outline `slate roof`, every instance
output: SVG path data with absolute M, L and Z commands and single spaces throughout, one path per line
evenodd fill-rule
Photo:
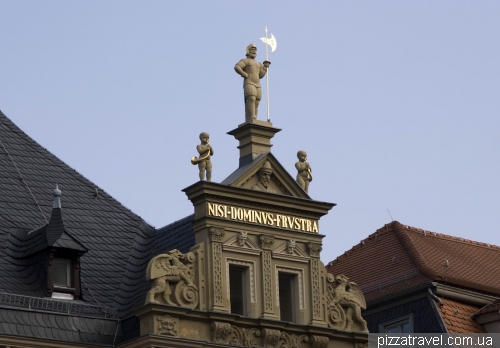
M 486 293 L 500 295 L 500 247 L 428 231 L 404 225 L 395 221 L 378 230 L 353 248 L 329 263 L 326 267 L 328 271 L 334 274 L 344 274 L 362 287 L 386 281 L 386 285 L 366 299 L 369 301 L 380 298 L 415 287 L 425 282 L 436 281 L 467 288 Z M 405 280 L 404 274 L 412 271 L 417 269 L 417 274 L 409 279 Z
M 0 311 L 0 334 L 28 337 L 50 339 L 69 342 L 74 342 L 89 343 L 103 345 L 111 345 L 115 339 L 116 328 L 117 324 L 116 320 L 80 317 L 61 314 L 50 313 L 32 312 L 21 310 L 3 308 Z
M 117 201 L 103 190 L 80 174 L 37 143 L 14 124 L 0 110 L 0 280 L 0 294 L 13 294 L 35 297 L 45 297 L 47 290 L 46 274 L 47 254 L 38 252 L 52 242 L 47 242 L 47 229 L 51 228 L 49 222 L 52 212 L 52 191 L 57 183 L 62 192 L 62 205 L 60 221 L 64 226 L 54 243 L 60 247 L 85 248 L 89 251 L 81 257 L 81 290 L 84 303 L 115 308 L 120 318 L 130 317 L 133 310 L 143 304 L 149 285 L 145 280 L 145 269 L 150 259 L 159 253 L 176 248 L 184 252 L 194 245 L 194 233 L 192 229 L 192 215 L 157 230 Z M 6 328 L 18 322 L 15 316 L 2 316 L 3 323 L 1 327 Z M 81 342 L 109 344 L 105 334 L 101 342 L 89 336 Z M 47 334 L 48 338 L 66 340 L 60 332 L 51 336 Z M 24 335 L 21 329 L 12 329 L 10 334 Z M 56 331 L 61 328 L 55 324 L 49 327 Z M 65 319 L 65 325 L 70 322 L 69 316 Z M 137 327 L 132 321 L 131 326 Z

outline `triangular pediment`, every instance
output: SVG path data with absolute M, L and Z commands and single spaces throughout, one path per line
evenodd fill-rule
M 245 253 L 255 255 L 260 255 L 261 250 L 253 241 L 249 239 L 246 232 L 241 231 L 229 239 L 223 244 L 223 250 L 228 251 L 234 251 L 240 253 Z
M 309 195 L 299 186 L 295 180 L 284 168 L 274 156 L 271 152 L 262 154 L 249 163 L 239 168 L 223 181 L 222 184 L 256 190 L 302 198 L 310 199 Z M 260 182 L 259 170 L 265 165 L 272 167 L 272 172 L 269 185 L 266 189 Z
M 273 258 L 289 260 L 307 263 L 310 259 L 309 255 L 297 246 L 294 239 L 290 239 L 278 247 L 272 252 Z

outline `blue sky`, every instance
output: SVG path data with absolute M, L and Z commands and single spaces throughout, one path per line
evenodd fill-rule
M 297 150 L 305 149 L 314 172 L 309 194 L 315 199 L 339 204 L 320 223 L 320 231 L 326 235 L 322 260 L 327 263 L 387 223 L 393 219 L 423 229 L 499 245 L 500 150 L 500 1 L 320 1 L 316 2 L 254 1 L 180 2 L 166 1 L 0 1 L 0 109 L 30 136 L 157 228 L 190 214 L 193 207 L 181 190 L 198 180 L 196 167 L 190 164 L 201 131 L 209 131 L 215 151 L 213 181 L 220 182 L 238 167 L 237 141 L 226 133 L 245 120 L 240 77 L 233 70 L 234 64 L 243 57 L 248 43 L 258 44 L 258 60 L 265 60 L 264 46 L 261 40 L 266 24 L 278 41 L 278 49 L 270 55 L 270 107 L 273 126 L 284 129 L 273 138 L 273 153 L 294 177 Z M 260 117 L 264 118 L 264 99 Z

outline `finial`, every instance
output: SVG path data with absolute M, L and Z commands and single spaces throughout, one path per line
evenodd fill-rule
M 61 203 L 60 198 L 62 193 L 60 189 L 59 191 L 58 185 L 56 183 L 56 187 L 54 191 L 53 192 L 54 200 L 53 204 L 53 208 L 61 208 Z

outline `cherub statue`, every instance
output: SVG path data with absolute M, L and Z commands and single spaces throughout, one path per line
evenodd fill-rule
M 202 132 L 199 136 L 201 143 L 200 145 L 197 145 L 197 150 L 200 156 L 200 158 L 192 157 L 191 162 L 193 165 L 198 163 L 199 173 L 199 177 L 201 181 L 205 180 L 205 171 L 206 173 L 206 177 L 207 181 L 211 181 L 212 168 L 212 164 L 210 158 L 214 153 L 212 146 L 209 143 L 209 134 L 206 132 Z
M 329 284 L 328 288 L 327 301 L 329 309 L 334 310 L 334 306 L 340 305 L 345 312 L 346 324 L 344 330 L 351 331 L 352 325 L 354 321 L 360 325 L 362 332 L 368 332 L 367 323 L 362 317 L 361 313 L 361 309 L 366 309 L 366 302 L 363 293 L 355 282 L 349 282 L 349 278 L 343 275 L 341 275 L 334 277 L 330 275 L 328 281 L 336 284 L 336 288 L 332 288 Z
M 148 293 L 146 299 L 146 304 L 151 303 L 160 303 L 155 298 L 156 295 L 162 293 L 162 298 L 167 304 L 178 305 L 177 303 L 173 303 L 170 297 L 171 292 L 170 283 L 178 283 L 182 281 L 189 287 L 196 291 L 198 290 L 192 280 L 193 276 L 192 267 L 192 263 L 194 260 L 194 256 L 192 253 L 182 254 L 179 250 L 175 249 L 166 254 L 161 254 L 153 258 L 148 265 L 146 272 L 146 279 L 151 283 L 151 289 Z
M 312 170 L 307 160 L 307 153 L 303 150 L 297 152 L 297 157 L 299 160 L 295 165 L 298 172 L 296 179 L 297 183 L 303 188 L 306 193 L 308 193 L 309 184 L 312 180 Z

